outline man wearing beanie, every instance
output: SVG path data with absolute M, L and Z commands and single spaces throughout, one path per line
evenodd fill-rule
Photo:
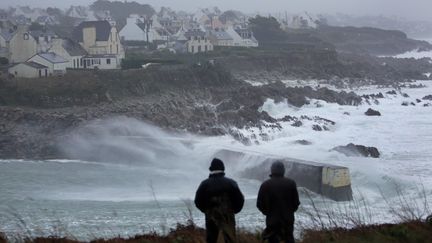
M 219 234 L 221 231 L 225 241 L 225 243 L 232 243 L 236 242 L 235 221 L 235 214 L 239 213 L 243 207 L 244 201 L 244 197 L 235 181 L 226 177 L 224 172 L 225 168 L 223 162 L 219 159 L 216 158 L 211 162 L 209 178 L 203 181 L 200 185 L 196 193 L 195 200 L 196 207 L 205 214 L 205 218 L 207 234 L 207 243 L 217 243 Z
M 266 217 L 266 229 L 264 230 L 263 237 L 265 239 L 270 243 L 277 243 L 281 241 L 288 243 L 294 243 L 294 238 L 293 234 L 294 226 L 294 214 L 297 210 L 300 204 L 296 183 L 291 179 L 284 177 L 285 171 L 285 165 L 281 162 L 277 161 L 272 164 L 270 178 L 262 184 L 259 190 L 257 201 L 257 207 Z

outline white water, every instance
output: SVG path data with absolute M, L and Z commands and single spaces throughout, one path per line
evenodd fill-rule
M 336 122 L 330 131 L 316 132 L 311 129 L 312 123 L 307 121 L 299 129 L 283 123 L 283 130 L 268 130 L 271 141 L 260 141 L 260 144 L 246 147 L 226 136 L 210 138 L 170 133 L 132 119 L 122 118 L 94 122 L 76 133 L 75 137 L 62 143 L 66 152 L 78 160 L 25 161 L 0 161 L 0 231 L 34 236 L 54 234 L 69 235 L 82 239 L 98 237 L 127 236 L 154 230 L 166 232 L 166 228 L 187 221 L 187 205 L 194 196 L 194 192 L 200 181 L 208 176 L 208 164 L 214 152 L 221 148 L 242 149 L 346 166 L 350 169 L 356 202 L 361 201 L 365 198 L 374 216 L 371 222 L 390 222 L 398 219 L 387 212 L 389 208 L 381 194 L 380 189 L 390 201 L 398 201 L 395 183 L 403 189 L 406 196 L 418 203 L 422 200 L 418 187 L 424 186 L 428 195 L 432 195 L 432 107 L 422 107 L 424 102 L 415 106 L 400 106 L 403 101 L 414 101 L 432 93 L 432 83 L 424 82 L 428 88 L 402 90 L 411 97 L 387 95 L 380 105 L 343 106 L 312 100 L 310 105 L 297 109 L 285 103 L 275 104 L 269 99 L 262 108 L 277 119 L 284 116 L 319 116 Z M 248 199 L 244 210 L 237 217 L 239 226 L 250 228 L 264 228 L 264 219 L 255 208 L 255 197 L 261 182 L 239 178 L 237 173 L 249 166 L 247 162 L 241 166 L 227 165 L 227 175 L 239 181 L 239 185 Z M 351 143 L 377 147 L 383 155 L 380 159 L 347 157 L 336 152 L 328 152 L 332 147 Z M 302 206 L 297 216 L 297 226 L 311 222 L 306 212 L 312 210 L 309 199 L 302 193 Z M 315 196 L 322 207 L 338 208 L 353 206 L 348 203 L 323 202 Z M 363 114 L 369 106 L 382 112 L 382 117 L 368 117 Z M 198 225 L 203 225 L 203 215 L 193 207 L 193 218 Z M 356 92 L 368 94 L 388 91 L 371 87 Z M 313 145 L 305 146 L 293 142 L 302 139 L 311 141 Z M 242 132 L 246 134 L 264 132 L 256 129 Z M 432 197 L 428 204 L 432 208 Z M 25 223 L 20 222 L 21 217 Z

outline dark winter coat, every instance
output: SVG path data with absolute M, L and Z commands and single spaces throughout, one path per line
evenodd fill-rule
M 215 209 L 223 211 L 225 213 L 229 213 L 236 214 L 240 212 L 243 207 L 244 203 L 244 197 L 235 181 L 229 178 L 225 177 L 225 173 L 219 173 L 217 174 L 210 175 L 208 179 L 204 180 L 200 185 L 196 193 L 195 200 L 195 204 L 197 208 L 201 211 L 206 214 L 210 211 Z
M 272 176 L 272 178 L 264 182 L 261 186 L 259 190 L 257 201 L 257 207 L 266 217 L 266 224 L 268 228 L 274 225 L 293 224 L 294 222 L 294 213 L 298 208 L 300 204 L 299 197 L 296 184 L 293 180 L 286 178 L 282 176 Z

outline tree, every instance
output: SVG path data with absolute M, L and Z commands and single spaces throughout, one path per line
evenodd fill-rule
M 36 22 L 34 22 L 29 26 L 29 30 L 32 31 L 36 31 L 40 30 L 40 31 L 44 30 L 44 26 L 43 26 Z
M 57 17 L 61 17 L 63 15 L 62 10 L 61 10 L 58 8 L 56 8 L 48 7 L 46 11 L 48 15 Z
M 98 0 L 90 6 L 92 10 L 101 11 L 110 11 L 113 18 L 117 21 L 121 21 L 125 20 L 131 14 L 137 14 L 142 15 L 151 16 L 156 12 L 150 5 L 146 4 L 141 4 L 134 1 L 132 2 L 113 1 L 105 0 Z
M 254 34 L 255 38 L 261 43 L 272 42 L 279 42 L 285 40 L 287 36 L 287 34 L 281 29 L 280 24 L 274 17 L 263 17 L 258 15 L 254 18 L 249 19 L 249 25 Z

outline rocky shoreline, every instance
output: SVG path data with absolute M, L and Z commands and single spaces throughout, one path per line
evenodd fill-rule
M 278 120 L 271 117 L 265 112 L 258 110 L 268 98 L 280 102 L 285 102 L 298 107 L 309 103 L 308 99 L 318 99 L 345 105 L 359 105 L 362 98 L 353 93 L 337 92 L 326 88 L 314 89 L 310 87 L 286 87 L 281 81 L 257 87 L 234 78 L 228 73 L 222 71 L 217 67 L 209 66 L 205 67 L 166 71 L 162 77 L 157 70 L 150 73 L 143 70 L 137 70 L 109 76 L 106 72 L 95 73 L 91 72 L 83 74 L 79 77 L 73 74 L 69 77 L 55 78 L 39 83 L 30 89 L 20 82 L 3 81 L 3 88 L 12 91 L 8 96 L 3 94 L 3 104 L 0 108 L 0 153 L 2 159 L 30 159 L 67 158 L 55 145 L 79 127 L 91 121 L 119 116 L 129 117 L 154 124 L 165 129 L 212 136 L 229 134 L 246 145 L 252 142 L 238 133 L 236 129 L 253 128 L 280 127 L 279 122 L 289 120 L 297 127 L 302 119 L 316 119 L 321 122 L 320 118 L 298 117 L 288 117 Z M 96 87 L 82 92 L 82 82 L 88 87 Z M 80 82 L 74 82 L 69 79 L 80 78 Z M 52 92 L 47 93 L 48 86 Z
M 416 65 L 405 65 L 407 61 L 387 60 L 387 66 L 373 67 L 382 60 L 371 57 L 336 54 L 333 50 L 307 50 L 279 54 L 269 53 L 259 54 L 251 52 L 250 57 L 233 57 L 217 59 L 213 62 L 190 65 L 163 65 L 148 69 L 109 71 L 70 71 L 66 76 L 43 79 L 12 79 L 0 76 L 0 159 L 69 159 L 58 147 L 57 143 L 67 138 L 78 128 L 92 121 L 122 116 L 153 124 L 164 129 L 209 136 L 229 135 L 246 145 L 269 139 L 265 130 L 281 128 L 280 122 L 290 122 L 291 126 L 300 127 L 306 120 L 315 122 L 312 129 L 318 132 L 329 130 L 335 124 L 320 117 L 285 117 L 281 119 L 275 119 L 265 112 L 259 110 L 267 99 L 273 99 L 276 103 L 285 102 L 297 107 L 308 104 L 310 99 L 317 99 L 342 105 L 359 105 L 365 97 L 361 97 L 354 93 L 340 92 L 323 87 L 289 86 L 280 81 L 293 77 L 299 79 L 321 78 L 320 83 L 339 88 L 347 88 L 373 84 L 395 87 L 401 82 L 416 78 L 424 78 L 422 73 L 432 69 L 432 64 L 425 60 L 410 60 Z M 260 131 L 257 139 L 244 137 L 238 130 L 256 128 Z M 259 85 L 252 85 L 243 80 L 255 80 Z

